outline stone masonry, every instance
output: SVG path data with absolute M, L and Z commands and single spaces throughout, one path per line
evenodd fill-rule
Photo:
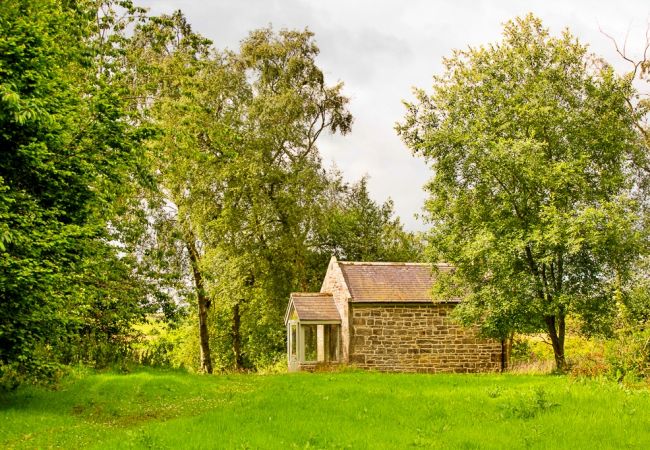
M 349 301 L 351 296 L 342 272 L 338 263 L 335 258 L 332 258 L 328 266 L 321 290 L 322 293 L 331 293 L 335 304 L 341 318 L 341 334 L 340 338 L 341 346 L 341 361 L 345 363 L 349 362 L 349 345 L 350 341 L 349 328 Z
M 395 303 L 351 304 L 350 313 L 350 334 L 349 363 L 361 368 L 385 371 L 416 372 L 478 372 L 499 371 L 501 363 L 501 344 L 497 341 L 478 338 L 474 330 L 463 327 L 452 321 L 449 315 L 455 304 L 451 303 L 423 303 L 419 304 Z
M 465 328 L 451 319 L 450 313 L 461 299 L 453 299 L 448 302 L 434 303 L 429 292 L 436 278 L 432 265 L 413 263 L 353 262 L 338 261 L 333 257 L 330 261 L 320 292 L 331 296 L 333 304 L 340 317 L 340 358 L 338 363 L 355 365 L 360 368 L 396 372 L 491 372 L 501 370 L 502 347 L 500 342 L 479 337 L 475 328 Z M 452 270 L 451 265 L 439 264 L 438 272 Z M 313 369 L 308 362 L 302 362 L 301 370 Z M 324 297 L 311 293 L 311 297 Z

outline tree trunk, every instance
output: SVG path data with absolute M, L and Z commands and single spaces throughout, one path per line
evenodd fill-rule
M 213 370 L 209 345 L 208 318 L 208 311 L 210 304 L 209 300 L 207 299 L 205 295 L 199 295 L 198 301 L 199 317 L 200 352 L 201 371 L 212 375 Z
M 209 345 L 208 318 L 208 311 L 210 307 L 210 301 L 206 294 L 204 286 L 203 277 L 199 267 L 199 255 L 192 235 L 187 240 L 187 247 L 189 254 L 197 294 L 198 304 L 199 332 L 200 342 L 200 370 L 205 373 L 212 374 L 213 370 Z
M 564 351 L 565 325 L 565 319 L 564 315 L 560 314 L 556 316 L 546 316 L 545 321 L 547 326 L 547 330 L 552 344 L 556 366 L 556 370 L 560 372 L 566 371 L 567 367 Z
M 528 262 L 531 272 L 539 282 L 538 291 L 538 295 L 540 300 L 552 305 L 552 299 L 562 291 L 563 265 L 561 253 L 557 255 L 557 276 L 554 272 L 553 266 L 551 263 L 549 270 L 551 278 L 550 284 L 547 275 L 546 264 L 541 264 L 541 271 L 538 265 L 535 261 L 533 255 L 530 245 L 526 245 L 525 249 Z M 548 334 L 552 344 L 557 371 L 564 372 L 567 368 L 564 350 L 565 326 L 565 320 L 566 312 L 561 306 L 558 314 L 544 316 Z
M 506 356 L 506 366 L 509 367 L 513 349 L 514 341 L 514 337 L 515 333 L 514 332 L 510 332 L 507 339 Z
M 241 350 L 241 319 L 240 312 L 239 303 L 235 303 L 233 307 L 233 318 L 231 332 L 233 349 L 233 353 L 235 362 L 235 366 L 236 370 L 242 370 L 244 366 L 243 358 Z

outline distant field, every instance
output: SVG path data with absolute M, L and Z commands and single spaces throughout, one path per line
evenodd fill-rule
M 68 378 L 57 391 L 28 388 L 0 398 L 0 448 L 7 448 L 304 448 L 586 448 L 650 448 L 650 392 L 646 390 L 626 390 L 613 383 L 547 376 L 497 375 L 420 375 L 365 373 L 327 373 L 311 374 L 198 376 L 180 372 L 147 370 L 127 375 L 95 374 Z

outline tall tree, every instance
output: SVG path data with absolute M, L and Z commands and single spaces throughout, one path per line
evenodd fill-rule
M 626 105 L 632 88 L 628 80 L 617 78 L 611 69 L 598 64 L 567 30 L 557 37 L 550 36 L 539 20 L 531 15 L 506 23 L 501 43 L 457 52 L 445 60 L 445 74 L 435 77 L 432 94 L 417 90 L 417 102 L 409 104 L 405 121 L 396 127 L 409 148 L 429 161 L 435 174 L 427 186 L 430 196 L 426 204 L 432 226 L 429 238 L 433 257 L 453 263 L 457 269 L 442 286 L 442 293 L 466 289 L 466 299 L 459 311 L 472 312 L 466 316 L 493 326 L 492 332 L 498 334 L 514 327 L 532 326 L 546 331 L 553 347 L 557 369 L 566 368 L 564 342 L 568 315 L 600 317 L 611 314 L 617 291 L 630 274 L 631 265 L 647 243 L 639 225 L 638 203 L 632 199 L 630 169 L 640 156 L 634 125 L 637 118 Z
M 618 44 L 615 38 L 605 33 L 612 43 L 623 62 L 627 64 L 628 71 L 622 74 L 639 89 L 632 91 L 627 104 L 637 117 L 636 128 L 644 151 L 637 160 L 634 173 L 636 186 L 634 190 L 635 197 L 640 204 L 644 218 L 643 229 L 650 232 L 650 89 L 650 26 L 646 31 L 642 54 L 634 54 L 628 53 L 626 42 L 622 46 Z M 613 324 L 613 334 L 618 334 L 626 343 L 634 341 L 634 333 L 639 332 L 643 333 L 650 318 L 650 269 L 649 260 L 647 256 L 639 260 L 634 274 L 623 287 L 622 292 L 619 298 L 617 319 Z M 650 343 L 646 343 L 645 355 L 650 352 Z M 638 342 L 643 342 L 644 338 L 639 335 Z M 634 349 L 634 346 L 629 346 L 628 349 Z
M 206 276 L 203 264 L 204 243 L 201 238 L 204 208 L 216 209 L 220 208 L 218 172 L 230 157 L 230 143 L 236 136 L 237 114 L 243 76 L 224 64 L 223 58 L 212 51 L 210 41 L 195 33 L 179 10 L 171 16 L 150 17 L 136 28 L 124 60 L 124 69 L 130 78 L 134 109 L 142 112 L 142 120 L 150 124 L 156 131 L 147 141 L 147 159 L 151 176 L 150 188 L 143 190 L 134 206 L 141 209 L 147 226 L 141 230 L 142 236 L 135 235 L 137 244 L 133 251 L 142 255 L 142 261 L 169 287 L 173 287 L 176 294 L 193 293 L 189 298 L 196 302 L 200 348 L 200 369 L 209 374 L 213 369 L 209 345 L 208 314 L 212 301 L 206 290 Z M 177 283 L 165 283 L 170 279 L 177 278 Z
M 135 289 L 127 261 L 119 258 L 119 250 L 111 244 L 108 223 L 118 198 L 134 172 L 139 155 L 137 130 L 129 124 L 119 90 L 112 84 L 114 73 L 108 66 L 115 42 L 108 44 L 99 37 L 111 26 L 111 17 L 98 13 L 98 2 L 74 2 L 9 0 L 0 5 L 0 190 L 0 367 L 11 366 L 25 373 L 46 373 L 67 354 L 79 353 L 70 350 L 73 340 L 80 344 L 79 334 L 89 329 L 101 340 L 111 340 L 125 330 L 123 321 L 129 322 L 137 312 L 139 294 L 128 288 L 118 295 L 111 288 L 119 285 Z M 129 13 L 134 12 L 129 2 L 122 2 Z
M 217 273 L 213 281 L 213 290 L 229 308 L 232 315 L 231 340 L 235 367 L 252 365 L 283 347 L 283 334 L 278 332 L 285 300 L 290 291 L 306 286 L 309 270 L 309 242 L 320 216 L 318 197 L 328 187 L 316 144 L 322 132 L 349 132 L 352 118 L 347 109 L 347 98 L 341 94 L 342 84 L 328 86 L 322 72 L 315 62 L 318 51 L 311 32 L 263 29 L 252 32 L 242 43 L 239 53 L 229 55 L 229 62 L 247 75 L 247 91 L 242 113 L 241 142 L 235 147 L 236 155 L 221 173 L 221 180 L 228 188 L 223 191 L 223 208 L 207 223 L 205 241 L 210 243 L 208 255 L 215 265 L 229 266 L 225 272 L 235 276 L 220 277 Z
M 239 52 L 216 52 L 209 42 L 194 33 L 179 11 L 173 15 L 153 18 L 136 30 L 128 64 L 139 105 L 160 132 L 148 142 L 155 186 L 144 203 L 150 210 L 144 215 L 169 225 L 157 228 L 168 231 L 153 240 L 177 242 L 166 247 L 177 250 L 176 259 L 182 260 L 193 283 L 198 313 L 202 370 L 210 372 L 212 368 L 208 322 L 210 310 L 218 303 L 220 314 L 227 310 L 230 317 L 227 335 L 215 329 L 211 334 L 226 337 L 231 346 L 232 364 L 239 369 L 245 365 L 246 336 L 257 335 L 254 353 L 261 357 L 266 353 L 263 335 L 274 331 L 280 316 L 278 301 L 304 278 L 306 247 L 305 241 L 311 232 L 318 202 L 313 201 L 325 184 L 315 141 L 324 130 L 348 132 L 351 120 L 340 85 L 328 86 L 314 60 L 318 52 L 310 32 L 257 30 L 243 41 Z M 282 347 L 274 336 L 269 347 Z

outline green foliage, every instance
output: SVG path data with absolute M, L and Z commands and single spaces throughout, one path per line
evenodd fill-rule
M 610 366 L 610 373 L 612 377 L 618 381 L 633 382 L 643 378 L 650 378 L 650 328 L 646 327 L 640 327 L 638 328 L 630 328 L 618 331 L 616 338 L 608 345 L 606 357 Z
M 118 198 L 126 193 L 139 158 L 139 131 L 129 124 L 111 61 L 115 56 L 117 40 L 105 38 L 115 16 L 105 14 L 100 20 L 96 2 L 70 2 L 9 0 L 0 4 L 0 145 L 0 260 L 0 363 L 3 375 L 13 371 L 41 378 L 53 375 L 59 362 L 83 359 L 81 348 L 96 343 L 121 341 L 129 331 L 130 321 L 142 313 L 139 308 L 140 288 L 134 282 L 129 262 L 120 258 L 119 249 L 112 245 L 108 226 Z M 115 2 L 128 10 L 135 11 L 128 2 Z
M 576 377 L 588 377 L 595 378 L 608 377 L 611 371 L 611 367 L 606 357 L 606 349 L 610 341 L 593 337 L 589 338 L 568 330 L 565 341 L 565 350 L 567 354 L 567 365 L 568 373 Z M 539 335 L 533 336 L 520 335 L 515 338 L 512 348 L 510 370 L 516 373 L 548 373 L 552 372 L 554 356 L 552 346 Z
M 172 367 L 173 363 L 172 357 L 172 353 L 178 344 L 178 340 L 174 338 L 174 330 L 170 328 L 168 324 L 156 317 L 149 317 L 146 322 L 133 326 L 140 334 L 138 341 L 132 347 L 130 356 L 139 364 L 154 367 Z
M 416 247 L 392 215 L 392 205 L 378 206 L 368 199 L 365 183 L 348 191 L 322 168 L 316 144 L 321 132 L 348 133 L 352 120 L 341 84 L 329 85 L 315 61 L 318 51 L 311 32 L 264 29 L 253 31 L 236 52 L 215 52 L 210 41 L 195 33 L 181 12 L 152 18 L 128 0 L 66 2 L 10 0 L 0 5 L 0 219 L 0 376 L 3 380 L 52 377 L 61 363 L 87 363 L 103 368 L 131 356 L 150 365 L 170 364 L 197 367 L 196 343 L 201 342 L 202 366 L 208 367 L 212 343 L 219 369 L 275 365 L 284 347 L 281 319 L 289 291 L 316 287 L 333 248 L 355 247 L 349 229 L 322 245 L 321 232 L 337 228 L 324 223 L 329 210 L 356 216 L 351 207 L 343 213 L 340 205 L 349 200 L 369 214 L 366 256 L 378 254 L 381 242 L 400 259 Z M 139 341 L 131 325 L 151 313 L 162 314 L 170 325 Z M 193 317 L 182 316 L 188 309 L 201 311 L 201 339 L 197 342 Z M 205 323 L 210 313 L 213 324 L 209 330 Z
M 331 188 L 333 192 L 323 213 L 323 229 L 318 235 L 320 251 L 328 257 L 333 255 L 342 260 L 357 261 L 390 261 L 419 262 L 423 259 L 421 244 L 418 237 L 413 233 L 405 232 L 398 218 L 394 218 L 393 202 L 389 200 L 380 206 L 369 197 L 366 178 L 362 178 L 359 182 L 350 186 L 345 185 L 335 178 Z
M 650 322 L 650 259 L 647 256 L 639 261 L 634 270 L 632 276 L 622 290 L 617 307 L 618 321 L 617 328 L 624 328 L 638 325 L 647 326 Z
M 341 93 L 342 85 L 328 86 L 315 62 L 318 50 L 309 31 L 283 31 L 276 33 L 266 29 L 252 32 L 242 43 L 239 53 L 229 55 L 230 64 L 246 74 L 247 80 L 242 93 L 242 114 L 246 119 L 240 134 L 241 141 L 233 146 L 236 156 L 223 166 L 218 176 L 229 187 L 223 191 L 220 209 L 206 222 L 204 240 L 207 244 L 205 257 L 210 266 L 219 268 L 211 278 L 211 291 L 223 309 L 231 311 L 232 325 L 228 329 L 235 366 L 252 367 L 270 364 L 284 347 L 284 334 L 281 319 L 289 292 L 304 288 L 311 274 L 310 259 L 310 238 L 315 233 L 322 211 L 318 200 L 327 186 L 327 180 L 321 167 L 316 142 L 322 132 L 348 132 L 352 118 L 346 108 L 347 100 Z
M 630 169 L 644 159 L 634 127 L 638 116 L 626 104 L 633 91 L 628 79 L 617 78 L 610 67 L 598 64 L 567 30 L 557 37 L 551 36 L 538 19 L 530 15 L 507 22 L 501 43 L 456 52 L 445 60 L 445 73 L 434 78 L 433 92 L 416 91 L 417 103 L 407 104 L 407 117 L 397 129 L 408 146 L 432 165 L 434 176 L 427 186 L 430 195 L 426 205 L 432 227 L 429 237 L 430 259 L 452 262 L 456 269 L 435 295 L 466 294 L 466 300 L 457 311 L 466 322 L 479 322 L 486 334 L 503 338 L 511 331 L 545 330 L 553 344 L 558 368 L 564 369 L 564 336 L 567 316 L 576 315 L 595 332 L 606 332 L 616 309 L 616 297 L 630 277 L 635 262 L 647 247 L 646 233 L 642 230 L 639 205 L 633 198 L 634 183 Z
M 328 174 L 322 167 L 316 144 L 322 132 L 347 133 L 352 121 L 340 83 L 330 86 L 315 61 L 318 51 L 311 32 L 263 29 L 251 32 L 236 52 L 217 52 L 208 41 L 195 33 L 179 11 L 170 16 L 152 17 L 137 26 L 127 54 L 126 71 L 131 76 L 136 98 L 147 122 L 158 130 L 146 141 L 153 184 L 134 205 L 140 208 L 147 223 L 132 250 L 151 271 L 181 282 L 170 288 L 194 310 L 192 317 L 199 322 L 200 340 L 196 342 L 196 329 L 186 325 L 187 341 L 200 344 L 202 357 L 191 363 L 189 347 L 183 342 L 177 350 L 190 368 L 249 369 L 274 365 L 285 350 L 285 336 L 282 319 L 288 296 L 291 291 L 318 289 L 331 254 L 338 251 L 363 259 L 409 259 L 419 252 L 414 237 L 402 230 L 389 202 L 382 206 L 370 201 L 364 180 L 357 186 L 345 187 L 338 176 Z M 358 227 L 354 221 L 365 220 Z

